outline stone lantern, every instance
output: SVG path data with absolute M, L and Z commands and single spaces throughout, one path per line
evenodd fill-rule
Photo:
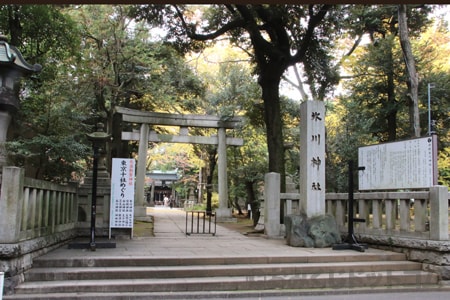
M 11 118 L 11 113 L 19 109 L 19 100 L 20 80 L 21 78 L 41 71 L 42 67 L 40 64 L 31 65 L 25 61 L 22 55 L 17 48 L 9 44 L 8 44 L 6 36 L 0 34 L 0 174 L 2 171 L 2 167 L 6 165 L 6 159 L 7 157 L 4 145 L 7 139 L 7 134 Z
M 92 142 L 93 148 L 93 160 L 92 187 L 91 210 L 91 224 L 90 228 L 91 238 L 89 245 L 90 251 L 95 251 L 99 244 L 95 240 L 96 215 L 97 197 L 97 192 L 98 162 L 100 158 L 100 149 L 111 137 L 109 134 L 105 133 L 103 129 L 104 125 L 101 123 L 97 123 L 97 131 L 93 133 L 87 135 L 88 139 Z

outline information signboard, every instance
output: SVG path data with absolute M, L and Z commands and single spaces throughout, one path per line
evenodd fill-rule
M 133 228 L 134 218 L 134 202 L 135 180 L 135 159 L 113 158 L 112 163 L 111 186 L 110 220 L 110 228 Z
M 428 188 L 433 186 L 435 178 L 436 161 L 434 146 L 433 137 L 424 137 L 410 140 L 380 144 L 362 147 L 358 148 L 358 165 L 359 190 L 400 189 L 405 189 Z

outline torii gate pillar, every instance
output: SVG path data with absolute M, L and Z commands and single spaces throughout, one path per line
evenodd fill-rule
M 219 127 L 218 130 L 218 178 L 219 200 L 219 207 L 216 211 L 216 216 L 218 220 L 223 221 L 229 218 L 232 218 L 231 210 L 228 206 L 228 190 L 227 167 L 226 139 L 226 131 L 224 127 Z
M 149 135 L 149 125 L 143 122 L 140 129 L 140 136 L 138 152 L 137 173 L 136 175 L 135 190 L 134 217 L 146 217 L 146 208 L 144 196 L 144 190 L 146 167 L 147 153 L 148 149 Z

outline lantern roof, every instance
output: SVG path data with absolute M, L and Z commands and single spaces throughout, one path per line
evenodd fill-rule
M 0 67 L 6 65 L 17 69 L 25 73 L 30 73 L 39 72 L 42 70 L 42 66 L 40 64 L 36 64 L 32 65 L 26 62 L 19 50 L 15 47 L 9 44 L 5 35 L 0 34 Z

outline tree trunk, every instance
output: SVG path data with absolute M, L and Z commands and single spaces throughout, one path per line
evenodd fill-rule
M 407 21 L 406 10 L 406 4 L 400 4 L 398 11 L 398 21 L 400 42 L 408 74 L 409 82 L 408 80 L 409 93 L 410 103 L 409 101 L 410 123 L 410 131 L 411 137 L 420 137 L 420 121 L 418 105 L 418 75 L 416 70 L 414 57 L 413 55 L 409 38 Z
M 255 202 L 256 199 L 253 186 L 254 186 L 254 182 L 253 181 L 245 180 L 245 182 L 244 182 L 247 198 L 247 203 L 250 204 L 252 211 L 254 208 Z
M 386 117 L 387 121 L 388 139 L 388 141 L 395 141 L 396 139 L 397 121 L 397 107 L 396 109 L 397 104 L 395 98 L 395 93 L 394 74 L 390 72 L 388 75 L 388 87 L 387 91 L 388 95 L 387 96 L 388 98 L 386 107 L 387 113 Z
M 238 215 L 243 215 L 242 209 L 239 204 L 239 199 L 236 195 L 234 198 L 234 205 L 238 211 Z
M 207 191 L 206 208 L 207 214 L 210 214 L 212 211 L 212 186 L 214 170 L 216 165 L 216 160 L 217 148 L 214 147 L 208 151 L 209 159 L 209 168 L 206 183 L 206 193 Z
M 256 226 L 259 218 L 259 206 L 257 201 L 256 200 L 254 189 L 254 183 L 255 182 L 246 180 L 244 183 L 247 196 L 247 201 L 251 208 L 252 213 L 253 225 Z
M 264 101 L 264 118 L 266 126 L 266 131 L 269 159 L 269 172 L 275 172 L 280 174 L 281 178 L 281 191 L 285 192 L 285 172 L 284 153 L 283 130 L 279 92 L 279 83 L 281 76 L 277 76 L 278 70 L 273 70 L 274 68 L 268 68 L 268 71 L 261 75 L 259 83 L 262 89 L 262 97 Z
M 20 5 L 7 5 L 8 13 L 8 23 L 10 34 L 10 44 L 19 47 L 21 46 L 22 36 L 22 27 L 20 23 L 19 6 Z
M 395 94 L 394 68 L 394 60 L 392 51 L 393 47 L 392 42 L 391 42 L 389 47 L 387 61 L 389 65 L 387 72 L 387 102 L 385 106 L 387 123 L 388 141 L 396 141 L 397 119 L 397 110 L 398 112 Z

